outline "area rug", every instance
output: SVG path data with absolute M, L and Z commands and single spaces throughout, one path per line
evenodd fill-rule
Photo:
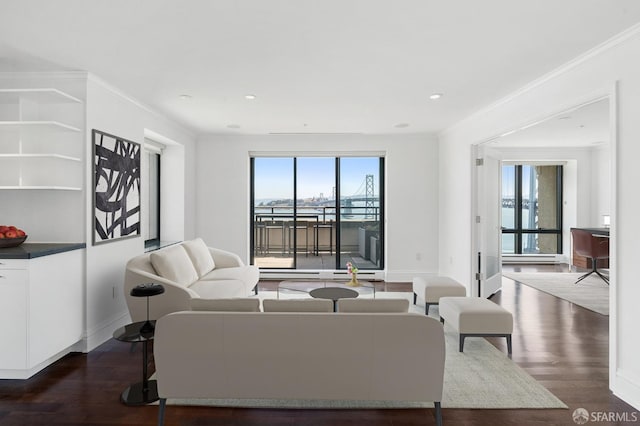
M 552 273 L 548 272 L 530 273 L 509 272 L 503 274 L 503 276 L 570 302 L 603 315 L 609 315 L 609 286 L 600 278 L 594 274 L 584 279 L 577 284 L 574 283 L 584 273 Z
M 458 335 L 445 325 L 446 356 L 442 408 L 503 409 L 532 408 L 537 409 L 561 408 L 566 409 L 566 405 L 521 368 L 509 359 L 506 354 L 497 349 L 483 338 L 467 338 L 464 353 L 458 352 Z M 202 405 L 226 407 L 279 408 L 331 408 L 335 409 L 378 408 L 426 408 L 433 407 L 433 403 L 385 401 L 352 401 L 334 400 L 328 401 L 306 400 L 237 400 L 233 399 L 215 400 L 167 400 L 168 405 Z M 386 292 L 377 292 L 376 298 L 406 298 L 412 302 L 412 293 Z M 258 296 L 261 300 L 267 298 L 276 298 L 276 291 L 261 291 Z M 424 315 L 424 305 L 411 305 L 411 312 Z M 438 319 L 437 306 L 431 308 L 430 316 Z M 290 298 L 294 296 L 280 294 L 281 298 Z M 296 297 L 305 297 L 302 293 Z

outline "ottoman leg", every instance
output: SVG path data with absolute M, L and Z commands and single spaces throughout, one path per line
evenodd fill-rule
M 464 343 L 466 335 L 462 334 L 460 334 L 459 339 L 459 352 L 463 352 Z
M 512 353 L 512 336 L 513 335 L 510 334 L 506 335 L 508 351 L 508 354 L 511 355 Z
M 413 296 L 413 304 L 415 305 L 417 301 L 417 295 L 414 291 Z
M 442 317 L 440 317 L 440 321 L 443 325 L 445 323 L 445 319 Z
M 431 304 L 425 302 L 425 315 L 428 315 L 429 313 L 429 309 Z

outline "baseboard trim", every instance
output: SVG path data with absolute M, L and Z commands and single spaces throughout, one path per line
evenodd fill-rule
M 613 386 L 612 390 L 615 395 L 635 408 L 640 410 L 640 380 L 635 380 L 632 375 L 622 370 L 618 370 L 615 380 L 615 386 Z
M 128 311 L 124 311 L 109 320 L 105 321 L 88 331 L 80 343 L 80 352 L 89 352 L 113 337 L 113 332 L 117 329 L 131 322 Z

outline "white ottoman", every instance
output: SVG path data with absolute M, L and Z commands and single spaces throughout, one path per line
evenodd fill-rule
M 439 311 L 440 319 L 443 324 L 447 321 L 459 334 L 459 351 L 463 353 L 464 341 L 465 337 L 487 337 L 491 336 L 506 337 L 507 341 L 508 353 L 512 353 L 512 343 L 511 339 L 513 328 L 513 317 L 511 313 L 502 307 L 487 299 L 474 297 L 442 297 L 440 301 Z
M 413 278 L 413 288 L 414 298 L 413 303 L 416 304 L 418 295 L 425 300 L 425 314 L 428 315 L 430 305 L 435 305 L 439 303 L 441 297 L 466 296 L 466 289 L 463 285 L 449 277 L 439 276 L 427 278 L 417 277 Z

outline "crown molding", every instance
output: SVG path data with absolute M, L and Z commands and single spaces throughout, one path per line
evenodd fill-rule
M 145 111 L 159 118 L 170 122 L 179 128 L 193 139 L 196 139 L 197 135 L 193 130 L 184 124 L 166 116 L 166 115 L 156 110 L 150 106 L 135 98 L 97 76 L 91 73 L 87 73 L 87 80 L 98 85 L 104 89 L 125 100 L 131 103 Z
M 582 64 L 624 43 L 640 34 L 640 23 L 638 23 L 598 45 L 592 48 L 575 58 L 548 73 L 543 75 L 504 97 L 496 101 L 491 103 L 438 133 L 438 136 L 444 135 L 467 122 L 510 102 L 528 92 L 572 70 Z
M 3 79 L 30 78 L 56 78 L 60 79 L 64 78 L 69 79 L 86 79 L 89 73 L 85 71 L 5 71 L 0 73 L 0 78 Z

